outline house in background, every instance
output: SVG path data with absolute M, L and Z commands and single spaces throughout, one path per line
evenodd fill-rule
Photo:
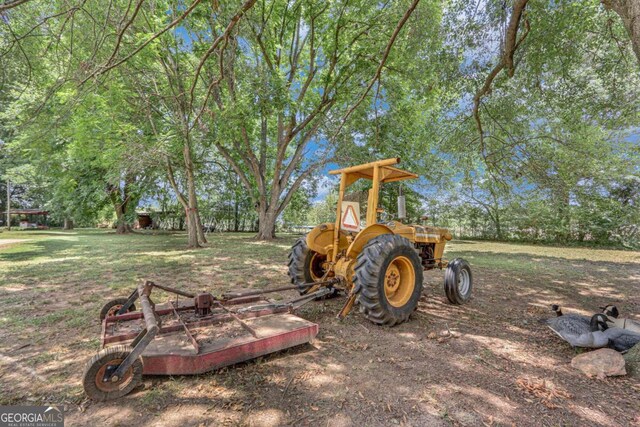
M 134 224 L 134 229 L 150 229 L 154 228 L 154 222 L 151 215 L 151 212 L 140 211 L 136 212 L 137 218 Z
M 22 229 L 48 229 L 47 217 L 50 213 L 48 211 L 39 209 L 11 209 L 9 212 L 11 216 L 17 215 L 19 218 L 19 227 Z

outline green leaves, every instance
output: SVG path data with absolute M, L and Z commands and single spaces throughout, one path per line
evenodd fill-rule
M 532 30 L 515 55 L 515 75 L 498 74 L 479 109 L 485 136 L 482 147 L 471 112 L 474 95 L 504 51 L 504 30 L 513 3 L 422 0 L 397 39 L 379 78 L 345 124 L 344 117 L 370 84 L 390 36 L 410 2 L 270 0 L 256 2 L 224 33 L 245 2 L 237 0 L 201 4 L 170 28 L 194 3 L 171 0 L 139 3 L 117 0 L 106 5 L 94 2 L 28 2 L 7 12 L 0 24 L 0 138 L 6 143 L 3 149 L 4 174 L 22 171 L 42 188 L 39 197 L 62 211 L 91 213 L 109 202 L 106 187 L 128 188 L 135 195 L 166 193 L 165 161 L 174 165 L 178 188 L 186 189 L 185 144 L 193 157 L 198 196 L 212 213 L 226 209 L 231 198 L 244 210 L 273 209 L 295 223 L 313 192 L 313 182 L 329 162 L 347 165 L 400 155 L 404 167 L 427 177 L 411 188 L 425 196 L 424 209 L 447 211 L 439 218 L 489 227 L 499 216 L 506 234 L 526 236 L 530 227 L 539 238 L 623 239 L 625 226 L 638 218 L 615 194 L 628 187 L 627 175 L 638 176 L 638 143 L 625 140 L 640 128 L 640 78 L 627 33 L 616 15 L 592 1 L 529 2 L 525 13 Z M 196 70 L 209 51 L 196 81 Z

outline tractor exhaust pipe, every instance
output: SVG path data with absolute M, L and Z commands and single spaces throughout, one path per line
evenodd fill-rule
M 397 214 L 398 219 L 406 219 L 406 208 L 405 197 L 403 193 L 402 186 L 400 186 L 399 189 L 399 194 L 397 199 L 398 211 L 398 216 Z

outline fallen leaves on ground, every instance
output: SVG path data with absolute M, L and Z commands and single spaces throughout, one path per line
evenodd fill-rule
M 524 377 L 518 377 L 515 382 L 517 386 L 526 392 L 533 395 L 539 399 L 547 408 L 554 409 L 559 407 L 556 401 L 564 399 L 571 399 L 573 395 L 555 386 L 551 383 L 544 379 Z

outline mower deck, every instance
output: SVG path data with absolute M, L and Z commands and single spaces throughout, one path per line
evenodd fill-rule
M 294 286 L 268 290 L 231 293 L 217 297 L 209 293 L 194 294 L 147 281 L 132 292 L 128 298 L 119 298 L 105 304 L 101 312 L 102 319 L 101 350 L 88 362 L 83 378 L 84 391 L 94 400 L 109 400 L 124 396 L 136 387 L 143 375 L 179 375 L 203 373 L 310 342 L 318 333 L 318 325 L 294 315 L 293 311 L 304 303 L 331 293 L 330 288 L 322 287 L 290 301 L 272 301 L 265 298 L 264 294 L 299 288 Z M 157 306 L 150 297 L 154 288 L 173 294 L 176 298 Z M 334 283 L 334 279 L 323 282 L 328 285 Z M 135 311 L 135 304 L 140 304 L 141 310 Z M 318 287 L 316 282 L 307 287 Z
M 156 309 L 162 325 L 153 340 L 149 343 L 141 354 L 144 375 L 174 375 L 197 374 L 220 368 L 310 342 L 318 334 L 318 325 L 283 310 L 269 309 L 237 315 L 241 323 L 222 310 L 214 311 L 208 317 L 196 317 L 189 308 L 189 304 L 183 304 L 175 308 L 158 306 Z M 103 325 L 102 348 L 117 344 L 131 345 L 136 337 L 145 327 L 144 315 L 140 312 L 135 312 L 105 318 Z M 235 308 L 246 308 L 251 306 L 244 304 Z

